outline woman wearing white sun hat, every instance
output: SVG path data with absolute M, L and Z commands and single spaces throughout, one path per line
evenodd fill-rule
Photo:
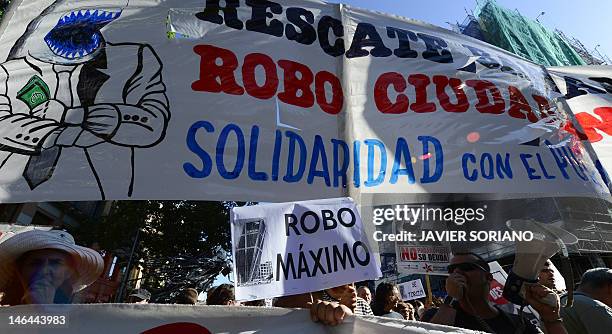
M 70 303 L 74 293 L 93 283 L 101 275 L 103 268 L 103 259 L 95 250 L 77 245 L 71 235 L 65 231 L 53 230 L 49 231 L 33 230 L 14 235 L 0 243 L 0 291 L 5 293 L 0 301 L 0 305 L 41 304 Z

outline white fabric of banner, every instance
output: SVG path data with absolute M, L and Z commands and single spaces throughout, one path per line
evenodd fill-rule
M 562 127 L 569 116 L 555 106 L 559 95 L 554 92 L 544 69 L 489 44 L 422 22 L 319 1 L 291 0 L 248 6 L 245 0 L 221 2 L 221 9 L 200 0 L 22 0 L 7 17 L 9 21 L 0 35 L 0 202 L 149 199 L 222 200 L 281 202 L 358 195 L 367 193 L 527 193 L 609 197 L 609 193 L 585 147 Z M 74 71 L 68 79 L 60 69 Z
M 600 172 L 610 183 L 609 174 L 612 170 L 612 65 L 601 65 L 599 66 L 579 66 L 551 67 L 547 69 L 562 93 L 577 123 L 576 130 L 583 141 L 591 143 L 596 155 L 595 163 L 597 168 L 601 168 Z
M 331 333 L 355 333 L 359 334 L 380 333 L 390 334 L 413 333 L 423 334 L 432 333 L 477 333 L 472 331 L 457 328 L 426 323 L 375 317 L 348 317 L 340 326 L 330 327 L 319 324 L 312 321 L 308 310 L 231 306 L 206 306 L 150 304 L 146 305 L 124 304 L 87 304 L 83 305 L 35 305 L 8 307 L 0 307 L 0 332 L 16 334 L 26 333 L 99 334 L 111 333 L 116 334 L 167 334 L 186 333 L 195 334 L 228 333 L 236 334 L 259 333 L 281 334 L 290 333 L 298 334 Z M 40 317 L 49 316 L 64 316 L 65 325 L 46 325 L 16 324 L 10 325 L 11 317 L 13 321 L 18 317 Z

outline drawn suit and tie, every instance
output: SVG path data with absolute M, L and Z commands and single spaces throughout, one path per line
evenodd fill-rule
M 62 13 L 55 28 L 43 38 L 45 45 L 52 53 L 53 57 L 40 57 L 24 48 L 25 38 L 15 44 L 7 62 L 0 64 L 0 186 L 5 187 L 23 187 L 23 181 L 33 190 L 45 192 L 58 191 L 52 181 L 59 180 L 67 187 L 98 188 L 100 199 L 130 197 L 134 188 L 134 149 L 151 147 L 163 140 L 170 115 L 165 85 L 162 79 L 162 62 L 150 45 L 135 43 L 111 43 L 104 41 L 99 29 L 119 17 L 121 10 L 107 11 L 90 9 Z M 86 24 L 92 25 L 96 34 L 81 45 L 62 42 L 62 34 L 71 36 L 69 29 L 76 29 L 80 32 Z M 44 11 L 51 12 L 63 1 L 57 1 Z

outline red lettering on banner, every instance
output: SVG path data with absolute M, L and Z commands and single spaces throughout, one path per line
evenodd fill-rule
M 564 123 L 563 129 L 566 131 L 578 137 L 579 140 L 588 140 L 588 138 L 586 134 L 582 132 L 575 128 L 574 124 L 570 121 L 568 121 Z
M 395 114 L 399 114 L 407 112 L 409 103 L 408 98 L 405 94 L 401 94 L 406 90 L 407 85 L 402 75 L 396 72 L 388 72 L 380 75 L 375 84 L 374 91 L 374 100 L 378 110 L 382 113 Z M 395 104 L 389 98 L 387 93 L 389 85 L 393 85 L 393 87 L 398 94 Z
M 576 119 L 584 130 L 584 133 L 577 131 L 573 125 L 569 122 L 565 125 L 565 130 L 578 136 L 582 140 L 588 140 L 591 142 L 597 142 L 602 140 L 603 136 L 595 130 L 599 130 L 608 135 L 612 135 L 612 107 L 600 107 L 594 109 L 593 112 L 601 118 L 601 120 L 586 112 L 581 112 L 575 115 Z
M 242 77 L 245 89 L 249 95 L 261 99 L 271 99 L 276 93 L 278 85 L 278 78 L 276 70 L 276 66 L 273 60 L 265 54 L 257 53 L 247 54 L 244 60 L 244 64 L 242 67 Z M 265 81 L 262 86 L 258 86 L 255 76 L 255 70 L 259 65 L 264 69 L 265 77 Z
M 553 116 L 552 114 L 552 110 L 550 110 L 550 105 L 549 101 L 545 97 L 533 94 L 532 97 L 535 100 L 541 114 L 542 114 L 542 118 L 549 116 Z
M 537 116 L 533 113 L 532 109 L 529 104 L 525 97 L 520 91 L 519 89 L 513 86 L 509 86 L 508 89 L 509 93 L 510 107 L 508 111 L 508 115 L 515 118 L 521 119 L 525 119 L 527 118 L 530 122 L 534 123 L 538 121 Z
M 468 99 L 462 87 L 462 81 L 457 78 L 448 78 L 445 76 L 439 75 L 433 76 L 433 81 L 436 86 L 436 94 L 441 106 L 445 111 L 450 112 L 466 112 L 469 107 Z M 457 100 L 456 104 L 451 103 L 448 95 L 445 90 L 446 85 L 450 86 L 454 93 Z
M 427 87 L 430 83 L 429 77 L 423 74 L 413 74 L 408 77 L 408 82 L 415 87 L 416 96 L 415 101 L 410 107 L 411 110 L 418 113 L 423 113 L 432 112 L 436 110 L 436 104 L 427 101 Z
M 505 104 L 500 92 L 498 88 L 491 82 L 484 80 L 467 80 L 466 84 L 474 89 L 478 98 L 478 102 L 475 107 L 481 113 L 500 114 L 504 113 Z M 493 104 L 490 103 L 489 98 L 489 92 L 493 99 Z
M 243 88 L 238 85 L 235 79 L 234 71 L 238 66 L 238 61 L 235 55 L 229 50 L 208 45 L 198 45 L 194 47 L 194 52 L 200 55 L 200 79 L 192 83 L 192 89 L 196 91 L 204 91 L 217 93 L 222 92 L 235 95 L 242 95 L 244 92 Z M 217 59 L 221 60 L 220 66 L 216 63 Z
M 333 114 L 338 114 L 342 110 L 343 104 L 343 94 L 341 82 L 336 76 L 329 72 L 325 71 L 320 71 L 315 76 L 315 90 L 317 103 L 325 113 Z M 325 91 L 325 83 L 329 83 L 332 88 L 332 97 L 331 102 L 327 102 Z
M 245 91 L 249 95 L 259 99 L 271 99 L 276 95 L 281 102 L 304 108 L 311 108 L 316 102 L 323 112 L 333 115 L 340 113 L 343 108 L 344 98 L 341 80 L 331 72 L 323 71 L 314 73 L 306 65 L 293 61 L 281 59 L 276 62 L 269 56 L 261 53 L 252 53 L 245 56 L 242 66 L 234 53 L 230 50 L 208 45 L 196 45 L 193 51 L 200 56 L 199 78 L 192 83 L 192 90 L 197 91 L 243 95 Z M 436 111 L 436 104 L 428 99 L 427 89 L 432 81 L 435 85 L 436 97 L 441 108 L 447 112 L 460 113 L 466 112 L 471 105 L 463 88 L 466 84 L 474 90 L 478 102 L 474 106 L 479 113 L 497 115 L 505 113 L 506 105 L 499 88 L 493 83 L 485 80 L 468 80 L 464 83 L 459 79 L 436 74 L 431 78 L 424 74 L 411 74 L 407 78 L 396 72 L 387 72 L 379 76 L 374 85 L 374 102 L 380 112 L 386 114 L 404 114 L 410 109 L 416 113 L 428 113 Z M 508 86 L 508 116 L 518 119 L 526 119 L 531 122 L 537 122 L 539 118 L 523 93 L 515 86 Z M 590 115 L 582 116 L 591 136 L 594 141 L 602 140 L 600 136 L 593 128 L 606 132 L 611 131 L 608 120 L 610 111 L 604 110 L 602 114 L 603 122 Z M 544 96 L 531 95 L 540 111 L 541 117 L 551 116 L 550 103 Z M 411 105 L 406 91 L 408 84 L 415 87 L 415 101 Z M 585 140 L 588 135 L 576 131 L 571 124 L 566 124 L 565 129 Z M 241 66 L 242 87 L 237 81 L 235 71 Z M 279 91 L 279 67 L 283 72 L 282 91 Z M 394 100 L 389 93 L 391 85 L 397 94 Z M 454 95 L 452 103 L 446 87 L 450 87 Z M 257 80 L 257 74 L 263 74 L 263 80 Z
M 310 87 L 313 82 L 314 78 L 312 71 L 305 65 L 295 62 L 287 60 L 280 60 L 278 63 L 280 67 L 284 69 L 284 91 L 278 94 L 278 98 L 282 101 L 289 104 L 306 108 L 311 107 L 314 103 L 314 96 Z
M 199 79 L 192 83 L 192 90 L 197 91 L 242 95 L 246 89 L 248 95 L 261 99 L 270 99 L 277 94 L 279 83 L 277 64 L 283 71 L 283 91 L 278 93 L 277 98 L 285 103 L 301 107 L 308 108 L 314 105 L 316 92 L 316 102 L 324 112 L 331 114 L 337 114 L 342 110 L 344 98 L 341 82 L 333 73 L 322 71 L 314 74 L 306 65 L 288 60 L 279 60 L 276 65 L 270 56 L 259 53 L 253 53 L 246 55 L 241 70 L 244 89 L 236 80 L 235 72 L 240 65 L 236 55 L 230 50 L 208 45 L 199 45 L 194 48 L 194 52 L 200 56 L 200 66 Z M 256 79 L 256 69 L 259 67 L 263 68 L 264 80 L 260 86 Z M 326 90 L 327 83 L 331 88 L 331 100 L 327 101 Z M 314 81 L 315 86 L 314 93 L 311 87 Z

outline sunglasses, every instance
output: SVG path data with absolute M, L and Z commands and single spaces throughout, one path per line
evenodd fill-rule
M 459 269 L 462 271 L 466 271 L 481 270 L 488 273 L 489 271 L 484 268 L 476 263 L 471 263 L 467 262 L 469 263 L 462 263 L 452 264 L 447 267 L 448 271 L 449 274 L 454 273 L 455 269 Z

